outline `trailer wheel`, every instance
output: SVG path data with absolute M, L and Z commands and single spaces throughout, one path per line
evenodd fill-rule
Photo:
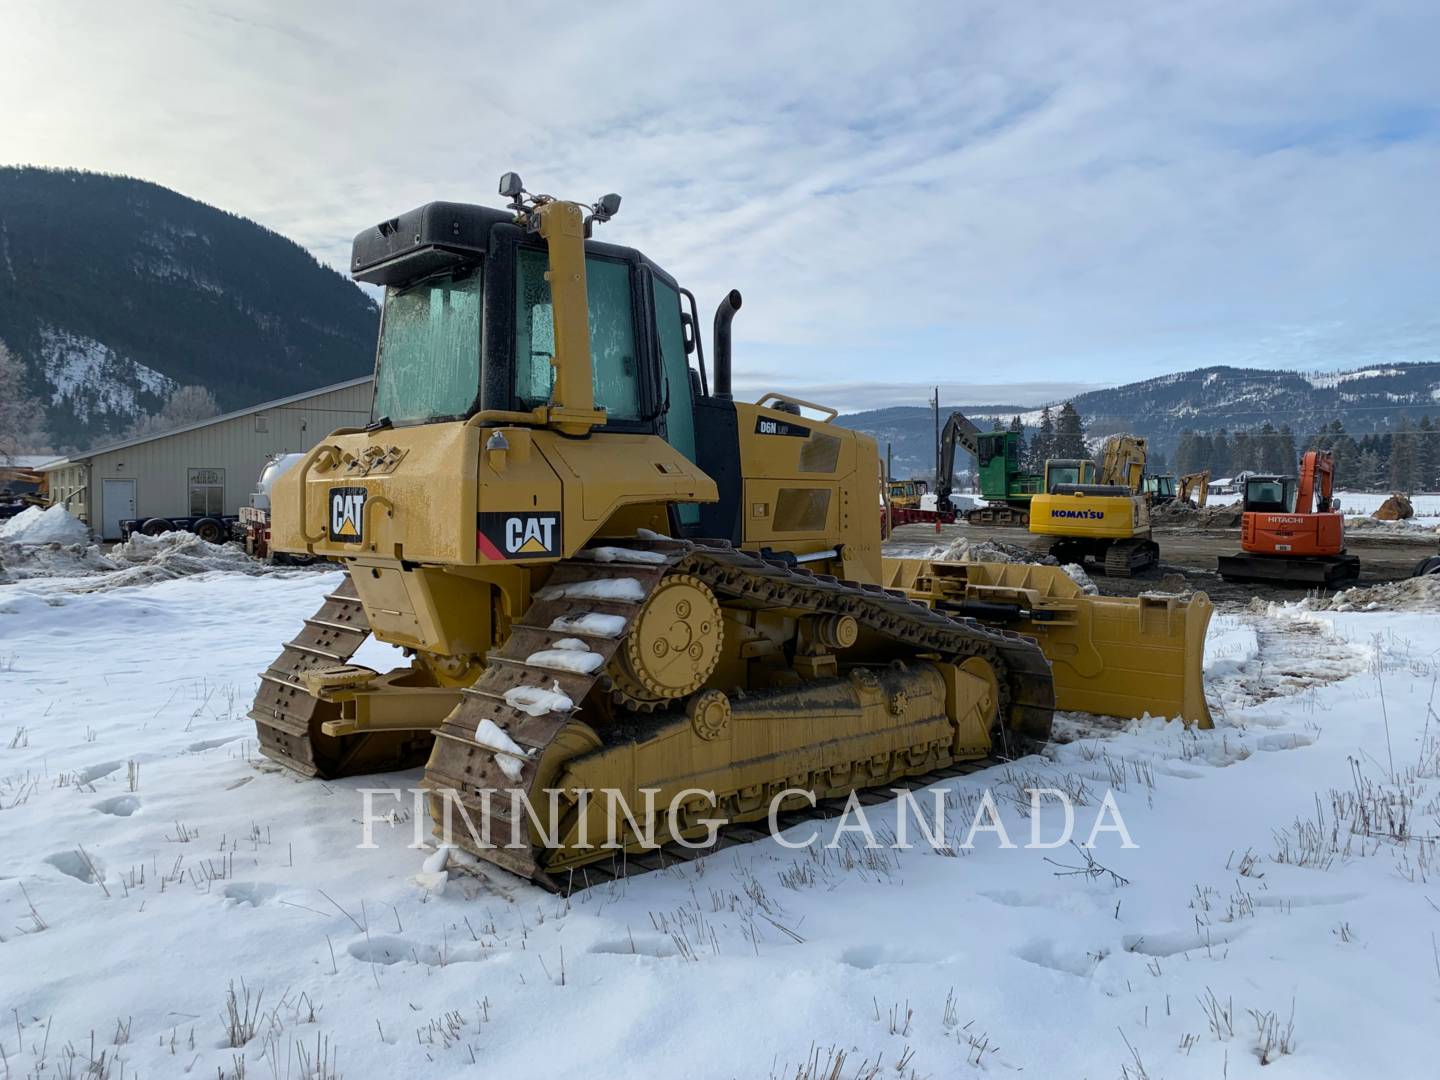
M 205 541 L 212 544 L 220 544 L 225 538 L 225 528 L 223 523 L 213 518 L 203 518 L 194 527 L 195 534 Z
M 1440 576 L 1440 555 L 1436 555 L 1427 557 L 1419 562 L 1411 576 L 1416 577 L 1432 575 Z
M 140 532 L 148 536 L 157 536 L 166 532 L 175 531 L 175 525 L 167 519 L 159 518 L 152 518 L 145 521 L 140 528 Z

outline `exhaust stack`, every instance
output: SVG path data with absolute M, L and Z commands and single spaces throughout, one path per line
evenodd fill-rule
M 740 292 L 732 289 L 720 303 L 715 313 L 713 331 L 714 377 L 714 398 L 727 401 L 733 400 L 732 386 L 731 337 L 731 323 L 735 314 L 743 304 Z

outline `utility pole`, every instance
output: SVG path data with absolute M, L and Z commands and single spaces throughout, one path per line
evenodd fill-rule
M 933 456 L 935 481 L 932 490 L 938 491 L 940 483 L 940 431 L 939 408 L 939 389 L 937 385 L 934 390 L 931 402 L 934 428 Z

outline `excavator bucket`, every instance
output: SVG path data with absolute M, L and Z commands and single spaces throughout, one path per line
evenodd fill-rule
M 1131 598 L 1088 595 L 1058 567 L 1028 564 L 949 562 L 920 559 L 884 559 L 885 585 L 947 614 L 997 624 L 1035 638 L 1052 666 L 1057 708 L 1128 719 L 1143 716 L 1181 718 L 1188 724 L 1208 729 L 1212 724 L 1204 695 L 1202 675 L 1205 637 L 1213 607 L 1204 591 L 1183 597 L 1153 594 Z

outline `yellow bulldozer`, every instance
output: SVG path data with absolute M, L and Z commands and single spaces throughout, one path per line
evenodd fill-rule
M 1046 462 L 1045 493 L 1032 497 L 1029 532 L 1054 537 L 1050 551 L 1062 564 L 1083 563 L 1089 558 L 1101 564 L 1108 576 L 1129 576 L 1158 562 L 1159 550 L 1151 535 L 1150 500 L 1144 490 L 1146 453 L 1146 439 L 1128 435 L 1112 435 L 1106 440 L 1098 473 L 1094 461 L 1054 459 Z
M 591 239 L 594 227 L 616 215 L 618 195 L 588 205 L 528 193 L 514 173 L 501 179 L 507 208 L 434 202 L 367 229 L 354 239 L 352 275 L 385 289 L 371 424 L 332 432 L 278 479 L 272 491 L 272 546 L 341 562 L 346 576 L 263 675 L 252 713 L 265 755 L 307 776 L 332 777 L 425 766 L 423 784 L 437 836 L 548 887 L 563 887 L 575 868 L 623 857 L 641 867 L 661 844 L 682 855 L 726 826 L 794 813 L 865 788 L 928 781 L 961 763 L 1020 753 L 1048 740 L 1056 706 L 1128 717 L 1149 713 L 1209 725 L 1199 674 L 1207 598 L 1127 600 L 1087 596 L 1056 568 L 883 559 L 876 507 L 881 476 L 875 440 L 834 423 L 835 410 L 775 392 L 745 403 L 732 391 L 730 326 L 742 298 L 731 291 L 713 316 L 713 368 L 707 368 L 694 296 L 641 252 Z M 404 649 L 410 663 L 381 673 L 349 661 L 369 635 Z

